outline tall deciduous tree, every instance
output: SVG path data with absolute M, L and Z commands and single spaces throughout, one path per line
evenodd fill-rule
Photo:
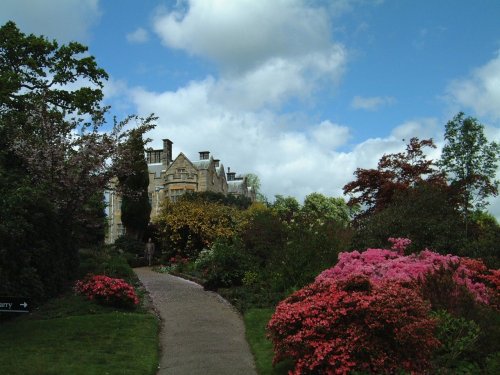
M 141 131 L 133 130 L 127 142 L 122 146 L 120 163 L 128 167 L 123 169 L 129 171 L 123 174 L 119 174 L 118 178 L 122 194 L 121 213 L 121 219 L 126 229 L 127 236 L 140 240 L 148 225 L 151 211 L 151 206 L 148 195 L 149 175 L 148 168 L 144 153 L 145 147 L 145 143 Z
M 495 179 L 500 150 L 500 145 L 494 142 L 488 143 L 484 133 L 484 126 L 473 117 L 465 117 L 465 113 L 461 112 L 446 124 L 445 137 L 446 141 L 439 164 L 450 180 L 452 186 L 456 187 L 461 197 L 459 205 L 465 220 L 467 234 L 471 211 L 482 210 L 488 203 L 486 198 L 498 195 L 498 181 Z

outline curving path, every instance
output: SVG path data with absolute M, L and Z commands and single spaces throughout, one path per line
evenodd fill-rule
M 161 353 L 158 375 L 252 375 L 256 374 L 253 358 L 245 338 L 244 324 L 240 316 L 231 305 L 215 293 L 204 291 L 200 285 L 171 275 L 154 272 L 147 267 L 133 269 L 149 293 L 156 309 L 159 313 L 163 322 L 160 334 Z

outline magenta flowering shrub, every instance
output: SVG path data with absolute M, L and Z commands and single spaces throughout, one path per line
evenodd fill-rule
M 76 293 L 85 296 L 89 299 L 104 305 L 116 307 L 133 307 L 139 303 L 139 300 L 133 287 L 122 279 L 113 278 L 103 275 L 88 275 L 87 277 L 81 280 L 77 281 L 74 288 Z
M 453 281 L 459 286 L 464 286 L 474 297 L 477 302 L 491 304 L 498 299 L 499 283 L 498 271 L 488 270 L 482 261 L 451 255 L 443 255 L 427 250 L 423 250 L 419 254 L 403 255 L 405 247 L 412 242 L 407 239 L 390 239 L 393 245 L 392 250 L 382 249 L 368 249 L 363 252 L 354 251 L 340 253 L 338 263 L 333 267 L 324 271 L 315 280 L 329 282 L 346 280 L 354 275 L 367 276 L 371 281 L 389 280 L 417 284 L 422 283 L 426 276 L 440 270 L 447 270 L 452 273 Z

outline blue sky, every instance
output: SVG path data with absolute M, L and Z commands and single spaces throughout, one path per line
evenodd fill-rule
M 421 0 L 336 0 L 188 0 L 168 1 L 146 0 L 3 0 L 0 21 L 14 20 L 23 31 L 36 33 L 65 42 L 75 39 L 86 45 L 110 76 L 105 88 L 106 101 L 119 118 L 134 113 L 145 115 L 154 112 L 159 116 L 158 127 L 150 133 L 153 147 L 160 147 L 162 137 L 174 141 L 174 156 L 181 152 L 196 160 L 198 151 L 208 150 L 234 171 L 255 173 L 261 178 L 263 194 L 271 198 L 276 194 L 291 195 L 300 199 L 314 191 L 334 196 L 341 195 L 343 185 L 351 180 L 355 169 L 375 167 L 380 155 L 404 149 L 403 139 L 432 137 L 439 147 L 428 154 L 436 159 L 443 142 L 444 124 L 460 111 L 475 117 L 485 125 L 489 140 L 500 140 L 500 3 L 496 0 Z M 500 219 L 500 199 L 493 199 L 489 210 Z

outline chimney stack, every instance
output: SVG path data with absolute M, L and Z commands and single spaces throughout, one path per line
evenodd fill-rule
M 210 152 L 208 151 L 201 151 L 200 153 L 199 151 L 200 159 L 201 160 L 208 160 L 210 155 Z
M 161 161 L 164 166 L 169 166 L 172 161 L 173 161 L 172 156 L 172 147 L 173 143 L 171 140 L 167 139 L 163 139 L 163 148 L 162 159 Z

